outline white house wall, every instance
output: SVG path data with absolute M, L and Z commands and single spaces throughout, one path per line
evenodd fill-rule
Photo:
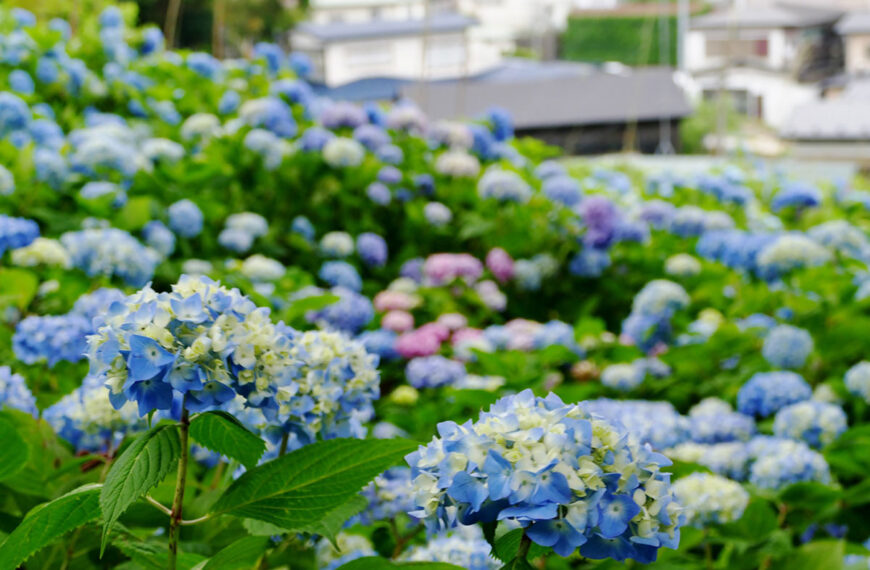
M 454 77 L 478 71 L 472 68 L 475 62 L 469 60 L 469 50 L 463 34 L 438 34 L 429 36 L 426 42 L 426 55 L 424 59 L 424 40 L 418 36 L 364 40 L 329 44 L 324 48 L 325 81 L 330 87 L 369 77 L 393 77 L 411 79 L 438 79 Z M 424 73 L 422 78 L 420 70 L 425 61 Z
M 762 98 L 762 118 L 764 122 L 777 129 L 782 128 L 796 107 L 818 98 L 815 86 L 798 84 L 786 75 L 758 70 L 734 68 L 725 75 L 725 90 L 744 90 L 751 94 Z M 695 77 L 688 91 L 691 98 L 699 101 L 705 89 L 714 91 L 719 88 L 720 76 L 717 72 Z

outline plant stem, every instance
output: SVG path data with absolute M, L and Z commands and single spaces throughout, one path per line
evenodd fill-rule
M 286 452 L 288 444 L 289 435 L 288 433 L 284 433 L 282 437 L 282 438 L 279 450 L 279 456 L 283 456 Z
M 532 543 L 530 538 L 524 533 L 523 534 L 518 550 L 516 558 L 520 560 L 527 561 L 527 556 Z
M 168 570 L 175 570 L 177 557 L 178 541 L 182 519 L 182 510 L 189 449 L 188 438 L 189 427 L 190 423 L 188 411 L 183 401 L 180 424 L 180 432 L 181 454 L 179 460 L 175 492 L 171 512 L 169 530 L 169 551 Z

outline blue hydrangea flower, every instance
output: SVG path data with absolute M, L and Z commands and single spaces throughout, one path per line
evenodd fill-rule
M 813 339 L 807 330 L 785 324 L 777 326 L 770 330 L 765 339 L 762 350 L 762 356 L 773 366 L 779 368 L 799 368 L 803 366 L 814 347 Z
M 311 312 L 305 316 L 308 321 L 328 329 L 332 329 L 354 334 L 371 322 L 374 317 L 374 309 L 371 302 L 368 298 L 349 289 L 341 287 L 335 287 L 331 289 L 332 294 L 338 296 L 339 300 L 317 311 Z
M 585 248 L 571 259 L 568 267 L 570 274 L 582 277 L 600 277 L 604 271 L 611 265 L 611 260 L 609 252 L 607 250 L 591 248 Z
M 485 540 L 479 528 L 475 527 L 460 527 L 450 533 L 443 534 L 430 538 L 427 544 L 413 547 L 400 557 L 410 562 L 440 562 L 450 564 L 469 570 L 497 570 L 502 567 L 501 563 L 491 555 L 491 545 Z
M 13 350 L 17 358 L 28 365 L 45 360 L 51 368 L 61 361 L 77 362 L 84 358 L 87 348 L 86 336 L 93 332 L 91 322 L 80 315 L 70 314 L 59 316 L 29 316 L 18 323 L 12 341 Z
M 414 477 L 416 510 L 412 514 L 424 520 L 432 529 L 506 520 L 525 528 L 526 535 L 539 545 L 553 548 L 560 556 L 569 556 L 579 548 L 580 554 L 590 558 L 636 559 L 642 562 L 652 562 L 661 546 L 675 548 L 679 540 L 680 508 L 673 498 L 668 475 L 659 470 L 670 463 L 666 458 L 640 445 L 615 423 L 589 414 L 577 405 L 566 405 L 557 397 L 536 398 L 530 389 L 498 401 L 475 422 L 438 424 L 439 436 L 406 457 Z
M 291 223 L 291 230 L 292 232 L 302 236 L 307 241 L 313 241 L 315 234 L 315 230 L 309 219 L 304 216 L 296 216 Z
M 202 212 L 196 204 L 186 198 L 170 205 L 168 209 L 169 223 L 169 227 L 180 236 L 189 238 L 194 237 L 200 234 L 203 227 L 204 217 Z
M 376 522 L 393 520 L 398 515 L 414 509 L 413 496 L 413 485 L 410 469 L 406 467 L 393 467 L 375 478 L 373 482 L 366 486 L 361 493 L 368 501 L 368 507 L 351 521 L 358 522 L 364 525 L 370 525 Z
M 355 267 L 344 261 L 336 260 L 324 262 L 318 273 L 318 277 L 332 286 L 339 286 L 356 292 L 360 292 L 362 288 L 362 280 Z
M 771 208 L 775 213 L 788 207 L 803 209 L 820 205 L 822 200 L 822 193 L 818 188 L 805 183 L 791 182 L 778 191 L 771 202 Z
M 92 228 L 74 232 L 63 233 L 59 240 L 69 253 L 74 266 L 84 271 L 90 276 L 104 275 L 108 277 L 117 276 L 132 286 L 140 286 L 150 281 L 161 258 L 155 251 L 140 244 L 135 238 L 125 231 L 114 228 Z
M 641 444 L 648 444 L 657 450 L 668 449 L 688 440 L 690 436 L 690 428 L 688 419 L 680 415 L 670 402 L 639 400 L 616 400 L 602 398 L 581 402 L 579 405 L 590 414 L 618 422 Z
M 774 372 L 760 372 L 753 375 L 740 389 L 737 396 L 738 409 L 741 413 L 752 416 L 768 417 L 784 407 L 808 399 L 812 398 L 812 389 L 800 375 L 789 371 L 776 371 Z
M 276 136 L 284 138 L 290 138 L 295 136 L 298 130 L 297 123 L 293 117 L 292 110 L 288 104 L 278 97 L 270 96 L 262 98 L 249 100 L 242 104 L 239 110 L 239 116 L 244 123 L 252 127 L 260 127 L 272 132 Z
M 18 218 L 0 214 L 0 256 L 8 249 L 16 249 L 29 245 L 40 236 L 39 226 L 34 221 L 24 218 Z
M 750 442 L 751 453 L 755 460 L 750 468 L 749 481 L 753 484 L 764 489 L 779 490 L 793 483 L 812 481 L 828 484 L 831 479 L 829 467 L 823 456 L 810 448 L 805 443 L 773 438 L 768 438 L 757 443 Z
M 689 411 L 691 436 L 692 440 L 701 443 L 717 443 L 733 441 L 747 441 L 755 434 L 756 428 L 755 422 L 752 417 L 732 410 L 729 404 L 721 400 L 713 398 L 702 401 Z
M 110 401 L 108 390 L 98 378 L 87 375 L 81 386 L 44 411 L 43 417 L 59 436 L 66 440 L 78 451 L 105 453 L 115 450 L 125 437 L 147 429 L 147 422 L 137 416 L 135 403 L 128 402 L 116 410 Z
M 0 92 L 0 138 L 4 138 L 10 135 L 14 131 L 23 130 L 27 128 L 32 118 L 31 111 L 26 102 L 15 94 L 8 92 Z
M 30 414 L 34 417 L 38 417 L 38 412 L 35 398 L 28 387 L 24 378 L 19 374 L 12 372 L 9 366 L 0 366 L 0 408 L 5 407 L 13 408 Z
M 376 181 L 370 184 L 366 189 L 366 194 L 369 199 L 376 204 L 381 205 L 388 205 L 391 201 L 392 197 L 390 189 L 385 184 Z
M 484 199 L 491 198 L 504 202 L 516 202 L 523 203 L 528 202 L 532 195 L 532 190 L 526 181 L 515 172 L 491 166 L 481 177 L 477 186 L 480 197 Z
M 813 448 L 821 448 L 833 442 L 847 427 L 846 415 L 840 406 L 829 403 L 809 400 L 786 406 L 778 411 L 774 420 L 774 434 L 779 437 L 803 441 Z
M 619 363 L 607 366 L 601 373 L 601 382 L 604 386 L 621 391 L 626 391 L 634 389 L 642 383 L 645 377 L 645 372 L 643 368 L 639 367 L 632 363 Z
M 11 89 L 16 92 L 25 95 L 32 95 L 35 89 L 35 85 L 31 76 L 25 71 L 20 69 L 16 69 L 11 72 L 8 77 L 8 81 Z
M 466 375 L 465 366 L 460 362 L 438 355 L 413 358 L 406 364 L 405 374 L 409 384 L 416 388 L 434 388 L 444 386 L 451 386 L 460 382 Z
M 866 361 L 861 361 L 850 368 L 846 373 L 844 379 L 846 387 L 850 393 L 858 397 L 863 398 L 866 402 L 870 403 L 870 362 Z
M 166 258 L 174 252 L 176 244 L 176 239 L 174 234 L 159 220 L 153 220 L 145 225 L 142 230 L 142 234 L 146 244 Z
M 380 329 L 372 331 L 365 331 L 356 338 L 365 346 L 367 351 L 378 356 L 383 361 L 398 359 L 400 355 L 396 347 L 397 334 L 393 331 L 384 329 Z
M 356 243 L 356 248 L 359 255 L 362 260 L 366 265 L 374 267 L 380 267 L 386 264 L 388 256 L 388 249 L 386 241 L 380 236 L 374 233 L 366 232 L 357 236 Z

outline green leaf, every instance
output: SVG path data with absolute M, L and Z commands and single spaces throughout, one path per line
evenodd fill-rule
M 213 451 L 239 461 L 248 468 L 255 467 L 266 448 L 265 442 L 249 430 L 233 416 L 223 411 L 212 411 L 197 415 L 190 423 L 190 437 L 199 444 Z
M 504 562 L 513 561 L 516 559 L 524 531 L 524 529 L 514 529 L 496 538 L 493 550 L 493 555 L 500 560 Z M 546 553 L 549 549 L 541 546 L 533 542 L 530 546 L 526 559 L 534 559 L 539 557 Z
M 843 540 L 820 540 L 804 544 L 791 555 L 781 563 L 781 567 L 791 570 L 840 570 L 844 567 L 845 544 Z
M 419 570 L 456 570 L 461 568 L 461 567 L 446 563 L 430 562 L 409 562 L 401 563 L 393 562 L 387 559 L 378 557 L 365 557 L 356 559 L 340 566 L 338 570 L 392 570 L 398 568 L 411 568 Z
M 870 425 L 862 425 L 849 429 L 825 449 L 824 456 L 833 470 L 838 474 L 864 478 L 870 469 Z
M 533 566 L 526 560 L 522 558 L 515 558 L 500 568 L 502 570 L 535 570 Z
M 764 541 L 777 527 L 777 517 L 769 503 L 763 500 L 753 500 L 747 507 L 742 517 L 738 520 L 721 526 L 720 530 L 721 534 L 742 539 L 754 543 Z
M 202 570 L 245 570 L 256 567 L 256 563 L 264 553 L 270 542 L 269 537 L 249 536 L 235 542 L 221 550 L 201 566 Z
M 39 285 L 39 279 L 35 274 L 27 270 L 15 268 L 2 268 L 0 271 L 0 306 L 6 306 L 11 305 L 24 310 L 30 303 L 36 295 Z
M 354 495 L 345 503 L 328 512 L 326 516 L 318 522 L 299 529 L 292 529 L 315 535 L 324 536 L 335 545 L 336 535 L 343 527 L 346 521 L 363 510 L 368 505 L 368 501 L 361 495 Z
M 302 528 L 321 522 L 335 509 L 345 503 L 373 478 L 398 462 L 403 456 L 416 448 L 416 443 L 401 439 L 379 440 L 336 439 L 315 443 L 250 470 L 232 484 L 214 505 L 213 512 L 263 520 L 287 528 Z
M 6 539 L 0 546 L 0 570 L 12 570 L 24 562 L 34 553 L 64 534 L 100 516 L 99 498 L 101 485 L 91 484 L 79 488 L 50 502 L 41 504 L 30 511 L 21 523 Z
M 269 537 L 286 533 L 288 530 L 281 527 L 264 521 L 246 518 L 242 520 L 242 525 L 248 533 L 253 536 L 265 536 Z
M 821 511 L 834 505 L 841 498 L 841 492 L 837 489 L 831 487 L 817 482 L 800 482 L 790 485 L 784 489 L 780 496 L 783 501 L 796 507 L 816 512 Z
M 0 419 L 0 441 L 4 442 L 0 446 L 0 481 L 8 478 L 23 469 L 30 455 L 29 447 L 25 441 L 10 422 Z
M 124 452 L 115 462 L 108 474 L 100 496 L 100 503 L 103 513 L 103 533 L 101 550 L 105 550 L 110 527 L 130 505 L 163 480 L 176 463 L 181 453 L 181 447 L 177 425 L 161 424 L 144 433 L 131 443 Z
M 165 545 L 125 538 L 113 542 L 123 553 L 134 561 L 138 567 L 148 570 L 166 570 L 168 559 L 168 549 Z M 206 560 L 201 554 L 179 551 L 177 557 L 177 570 L 192 570 L 200 566 Z

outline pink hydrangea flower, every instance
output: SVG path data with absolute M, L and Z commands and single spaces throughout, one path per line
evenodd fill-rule
M 381 326 L 386 329 L 396 332 L 404 332 L 414 328 L 414 318 L 412 314 L 406 311 L 400 310 L 391 310 L 384 315 L 381 320 Z
M 514 262 L 511 256 L 502 248 L 493 248 L 488 253 L 485 260 L 487 269 L 494 275 L 497 280 L 503 283 L 511 279 L 514 274 Z

